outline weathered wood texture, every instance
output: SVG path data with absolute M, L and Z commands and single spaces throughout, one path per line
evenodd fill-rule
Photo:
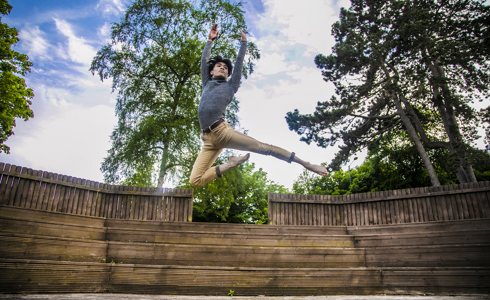
M 96 217 L 119 219 L 144 220 L 153 220 L 171 222 L 192 222 L 193 189 L 146 188 L 110 185 L 69 176 L 34 170 L 9 164 L 0 163 L 0 205 L 6 205 L 18 207 Z
M 368 226 L 288 226 L 237 224 L 176 223 L 160 221 L 108 219 L 0 205 L 0 293 L 103 293 L 210 295 L 226 296 L 231 289 L 238 295 L 267 295 L 420 294 L 452 295 L 457 294 L 490 294 L 490 261 L 485 255 L 489 248 L 490 219 Z
M 387 191 L 336 196 L 324 195 L 269 194 L 269 208 L 268 212 L 269 224 L 278 225 L 348 226 L 359 226 L 389 224 L 400 224 L 426 222 L 490 218 L 490 181 L 456 185 Z
M 490 268 L 490 229 L 490 219 L 473 220 L 441 221 L 440 222 L 367 226 L 362 227 L 356 226 L 348 227 L 348 233 L 354 236 L 355 246 L 366 250 L 366 267 L 410 267 L 414 268 L 423 267 L 485 267 Z

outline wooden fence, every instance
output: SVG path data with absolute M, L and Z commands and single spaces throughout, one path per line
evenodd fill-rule
M 446 186 L 398 190 L 336 196 L 326 195 L 303 195 L 281 194 L 269 194 L 269 209 L 268 214 L 269 224 L 278 225 L 306 225 L 329 226 L 357 226 L 438 221 L 470 219 L 490 218 L 490 181 Z
M 38 171 L 23 167 L 8 164 L 0 163 L 0 205 L 6 205 L 33 209 L 107 218 L 142 220 L 153 220 L 173 222 L 192 222 L 193 189 L 178 189 L 135 187 L 110 185 L 79 178 L 42 171 Z

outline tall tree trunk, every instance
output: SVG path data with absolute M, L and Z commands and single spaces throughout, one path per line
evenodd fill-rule
M 416 131 L 407 115 L 403 109 L 400 101 L 395 93 L 393 96 L 393 100 L 397 109 L 397 111 L 409 135 L 414 143 L 417 150 L 421 158 L 428 173 L 430 179 L 433 186 L 439 186 L 441 185 L 439 181 L 434 168 L 428 156 Z
M 430 179 L 433 186 L 439 186 L 441 185 L 439 181 L 434 168 L 426 152 L 418 135 L 409 118 L 403 108 L 396 92 L 392 91 L 391 93 L 391 97 L 394 102 L 397 109 L 397 112 L 400 117 L 403 124 L 409 135 L 414 143 L 418 153 L 421 158 L 426 169 L 428 173 Z M 386 67 L 384 62 L 382 62 L 382 68 L 389 81 L 394 85 L 393 81 Z
M 169 148 L 168 144 L 165 144 L 164 147 L 162 154 L 162 158 L 160 166 L 159 175 L 157 185 L 157 187 L 162 187 L 165 179 L 165 177 L 167 174 L 168 166 Z
M 431 82 L 433 89 L 433 96 L 444 125 L 445 130 L 448 136 L 451 145 L 450 152 L 458 157 L 460 165 L 457 168 L 457 176 L 460 183 L 475 182 L 477 181 L 474 171 L 471 164 L 468 160 L 467 153 L 465 150 L 463 139 L 455 116 L 451 97 L 451 93 L 445 82 L 443 82 L 445 76 L 443 68 L 439 65 L 437 61 L 429 62 L 429 67 L 435 80 Z

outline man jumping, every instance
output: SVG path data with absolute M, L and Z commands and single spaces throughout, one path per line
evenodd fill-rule
M 204 145 L 194 164 L 190 179 L 191 185 L 195 187 L 203 186 L 221 176 L 228 170 L 238 166 L 249 159 L 250 153 L 242 157 L 231 156 L 228 162 L 219 166 L 211 167 L 224 148 L 228 148 L 273 156 L 289 163 L 296 162 L 311 171 L 323 176 L 329 175 L 326 168 L 320 165 L 315 165 L 300 159 L 295 154 L 279 147 L 259 142 L 255 139 L 233 129 L 224 119 L 227 106 L 232 100 L 239 87 L 242 71 L 244 58 L 247 47 L 247 40 L 245 32 L 241 30 L 241 45 L 234 68 L 229 59 L 224 59 L 219 56 L 210 59 L 212 43 L 218 37 L 217 24 L 211 27 L 201 60 L 202 94 L 198 110 L 198 117 L 202 133 L 201 137 Z

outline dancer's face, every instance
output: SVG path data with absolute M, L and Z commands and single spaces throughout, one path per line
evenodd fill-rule
M 216 63 L 213 69 L 210 73 L 212 77 L 219 77 L 228 78 L 228 69 L 227 65 L 223 62 L 220 62 Z

